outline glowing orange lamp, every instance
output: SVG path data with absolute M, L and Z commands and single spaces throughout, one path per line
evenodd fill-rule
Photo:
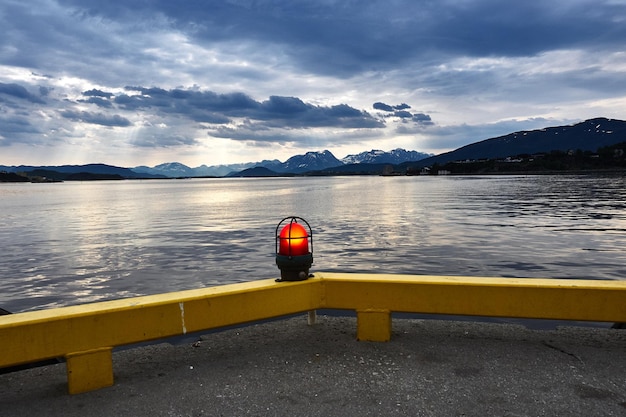
M 295 281 L 306 280 L 309 275 L 309 270 L 313 261 L 312 248 L 313 250 L 313 240 L 311 228 L 307 221 L 299 217 L 292 216 L 287 217 L 280 221 L 276 228 L 276 263 L 281 272 L 281 277 L 280 281 Z

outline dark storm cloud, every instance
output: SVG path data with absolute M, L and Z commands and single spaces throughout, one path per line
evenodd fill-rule
M 409 122 L 411 121 L 423 127 L 426 126 L 434 125 L 430 115 L 422 113 L 412 113 L 407 110 L 412 107 L 404 102 L 398 105 L 391 105 L 381 102 L 377 102 L 373 104 L 374 109 L 380 110 L 392 115 L 393 116 L 401 119 L 403 123 Z M 385 115 L 385 117 L 389 117 L 389 115 Z M 396 130 L 400 132 L 401 130 Z
M 127 127 L 131 125 L 131 122 L 127 119 L 119 115 L 108 115 L 101 113 L 95 113 L 84 111 L 65 110 L 60 113 L 62 117 L 75 121 L 112 127 Z
M 91 89 L 93 90 L 84 91 L 82 94 L 85 96 L 92 97 L 111 98 L 113 95 L 113 93 L 103 91 L 96 89 Z
M 411 118 L 413 117 L 412 113 L 411 113 L 407 111 L 396 111 L 395 113 L 394 111 L 394 116 L 402 118 Z
M 104 99 L 100 97 L 89 97 L 88 99 L 84 100 L 77 100 L 80 102 L 85 103 L 89 103 L 97 105 L 99 107 L 108 108 L 112 108 L 113 106 L 111 102 L 111 101 Z
M 34 126 L 27 117 L 21 116 L 17 116 L 15 117 L 0 117 L 0 136 L 6 136 L 7 140 L 11 138 L 12 134 L 29 133 L 40 133 L 39 129 Z
M 0 95 L 4 94 L 20 99 L 26 100 L 35 103 L 44 104 L 44 101 L 39 97 L 32 94 L 24 87 L 18 84 L 14 83 L 10 83 L 6 84 L 4 83 L 0 83 Z
M 466 2 L 447 2 L 403 1 L 390 5 L 388 1 L 350 2 L 289 2 L 280 0 L 223 2 L 187 2 L 184 7 L 168 0 L 153 1 L 129 0 L 122 2 L 103 2 L 95 0 L 67 0 L 62 2 L 83 10 L 90 16 L 102 16 L 116 20 L 134 19 L 138 15 L 146 17 L 167 16 L 175 27 L 201 42 L 238 41 L 255 41 L 260 45 L 278 45 L 303 68 L 326 74 L 346 74 L 395 67 L 402 63 L 438 59 L 443 55 L 486 56 L 528 56 L 548 50 L 592 46 L 610 49 L 626 37 L 626 27 L 622 19 L 626 13 L 626 5 L 618 2 L 599 2 L 592 8 L 585 2 L 558 1 L 554 2 L 534 1 L 518 2 L 513 6 L 508 2 L 489 0 Z
M 287 97 L 271 96 L 270 99 L 261 104 L 262 109 L 269 114 L 281 114 L 285 116 L 301 114 L 309 110 L 312 106 L 306 105 L 303 101 L 298 98 L 292 97 Z
M 270 125 L 276 127 L 285 126 L 297 128 L 314 127 L 370 128 L 382 128 L 384 124 L 367 113 L 353 108 L 344 104 L 327 107 L 307 104 L 298 98 L 290 97 L 271 96 L 269 100 L 262 102 L 258 108 L 246 113 L 249 118 L 268 121 Z
M 397 105 L 391 105 L 381 102 L 376 102 L 373 104 L 373 108 L 379 110 L 387 112 L 391 112 L 398 111 L 397 113 L 399 113 L 404 110 L 412 108 L 408 104 L 404 103 Z M 399 117 L 407 117 L 397 114 L 395 114 Z
M 44 133 L 38 125 L 33 123 L 27 115 L 17 114 L 5 117 L 0 110 L 0 147 L 5 147 L 17 144 L 40 144 L 46 141 L 42 133 Z
M 318 106 L 307 103 L 296 97 L 272 96 L 267 100 L 260 102 L 242 93 L 219 94 L 211 91 L 199 91 L 179 89 L 168 90 L 160 88 L 126 87 L 126 90 L 141 93 L 132 95 L 123 94 L 114 98 L 114 102 L 125 110 L 153 109 L 172 114 L 189 115 L 194 121 L 225 124 L 236 118 L 244 118 L 263 122 L 264 126 L 273 127 L 301 128 L 322 127 L 363 128 L 384 128 L 384 123 L 367 113 L 344 104 L 329 106 Z
M 246 110 L 258 108 L 260 104 L 243 93 L 218 94 L 210 91 L 201 92 L 197 91 L 179 89 L 167 90 L 160 88 L 126 87 L 126 90 L 138 92 L 141 94 L 128 95 L 124 94 L 115 97 L 114 101 L 121 106 L 128 110 L 154 107 L 158 107 L 175 112 L 182 105 L 204 110 L 209 111 L 226 112 L 241 112 Z
M 432 120 L 430 115 L 428 115 L 421 113 L 417 113 L 412 115 L 412 120 L 417 123 L 421 125 L 432 125 L 434 124 Z
M 376 102 L 372 105 L 374 109 L 388 112 L 393 112 L 394 109 L 393 106 L 380 102 Z

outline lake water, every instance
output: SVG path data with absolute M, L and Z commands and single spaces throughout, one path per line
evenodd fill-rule
M 0 184 L 0 307 L 15 312 L 269 278 L 280 276 L 275 263 L 275 227 L 282 218 L 292 215 L 304 217 L 313 228 L 314 262 L 311 271 L 327 271 L 553 278 L 626 280 L 626 178 L 622 176 L 556 176 L 342 177 L 243 179 L 212 179 L 82 182 L 47 184 Z

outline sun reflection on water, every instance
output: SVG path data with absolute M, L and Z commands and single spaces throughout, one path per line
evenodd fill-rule
M 0 185 L 0 209 L 7 215 L 2 218 L 0 265 L 0 307 L 18 311 L 275 277 L 279 274 L 274 261 L 276 222 L 289 215 L 305 217 L 314 230 L 314 270 L 457 275 L 626 279 L 626 207 L 626 179 L 622 177 L 570 176 L 468 177 L 361 177 L 170 180 L 10 185 L 12 192 L 5 193 L 6 185 Z

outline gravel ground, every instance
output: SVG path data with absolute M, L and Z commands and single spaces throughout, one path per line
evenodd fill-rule
M 113 355 L 115 383 L 112 387 L 73 396 L 67 394 L 65 364 L 59 364 L 0 375 L 0 416 L 200 416 L 592 416 L 626 416 L 626 330 L 582 327 L 560 327 L 555 330 L 532 330 L 519 325 L 437 320 L 394 319 L 392 339 L 388 344 L 355 341 L 356 321 L 353 317 L 318 316 L 316 325 L 308 326 L 304 315 L 198 336 L 172 344 L 163 343 L 115 351 Z

